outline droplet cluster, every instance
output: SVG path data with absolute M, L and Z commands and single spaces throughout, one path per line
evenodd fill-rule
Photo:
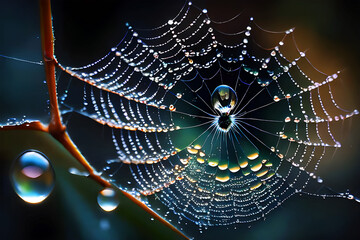
M 305 52 L 299 49 L 295 41 L 293 28 L 282 32 L 265 31 L 251 18 L 243 30 L 232 33 L 221 32 L 217 26 L 238 19 L 241 15 L 228 21 L 217 22 L 208 17 L 208 9 L 198 9 L 189 1 L 175 18 L 169 20 L 161 26 L 145 31 L 126 24 L 128 31 L 120 43 L 115 46 L 102 58 L 82 67 L 66 67 L 59 64 L 61 69 L 83 84 L 81 91 L 73 91 L 70 84 L 61 97 L 61 103 L 82 115 L 111 130 L 111 140 L 117 155 L 116 159 L 103 159 L 105 168 L 96 170 L 119 188 L 129 192 L 149 206 L 151 202 L 159 200 L 180 219 L 186 218 L 200 226 L 212 226 L 248 223 L 262 219 L 294 194 L 306 194 L 315 196 L 349 198 L 349 194 L 337 193 L 331 194 L 312 191 L 314 187 L 320 189 L 325 181 L 316 174 L 321 160 L 332 157 L 335 150 L 340 147 L 337 130 L 344 120 L 358 114 L 357 110 L 351 111 L 341 108 L 335 100 L 331 86 L 341 76 L 340 72 L 326 74 L 319 71 L 310 64 L 309 68 L 317 74 L 311 75 L 301 67 L 305 63 L 310 63 Z M 278 37 L 276 44 L 270 47 L 261 46 L 256 36 L 259 31 L 265 34 L 270 32 L 269 38 Z M 286 46 L 294 48 L 297 56 L 287 56 Z M 143 197 L 156 195 L 155 200 L 144 200 Z M 102 199 L 108 196 L 105 192 L 98 195 Z

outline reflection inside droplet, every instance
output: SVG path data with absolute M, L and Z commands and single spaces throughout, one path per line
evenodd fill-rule
M 40 168 L 36 166 L 27 166 L 22 169 L 22 173 L 26 176 L 30 178 L 36 178 L 40 176 L 43 172 L 44 171 Z
M 97 199 L 99 205 L 103 210 L 108 212 L 113 210 L 116 209 L 119 204 L 119 197 L 116 191 L 111 188 L 106 188 L 99 192 Z
M 10 178 L 14 189 L 17 194 L 21 198 L 26 202 L 35 204 L 41 202 L 48 197 L 54 187 L 55 177 L 54 171 L 50 163 L 44 154 L 38 151 L 33 150 L 29 150 L 21 154 L 15 161 L 12 167 L 10 174 Z
M 224 115 L 229 115 L 230 111 L 234 108 L 237 102 L 237 96 L 234 90 L 230 87 L 226 85 L 219 85 L 213 92 L 211 97 L 211 101 L 214 108 L 220 112 L 220 114 Z

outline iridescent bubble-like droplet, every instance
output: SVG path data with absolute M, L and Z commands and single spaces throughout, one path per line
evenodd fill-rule
M 99 206 L 105 211 L 109 212 L 115 210 L 119 204 L 119 198 L 117 193 L 114 189 L 110 188 L 105 188 L 99 192 L 97 199 Z
M 229 115 L 230 111 L 234 108 L 237 102 L 237 96 L 234 90 L 230 87 L 226 85 L 221 85 L 216 88 L 212 94 L 211 99 L 212 104 L 214 108 L 215 109 L 219 111 L 222 115 L 224 114 Z
M 13 165 L 11 170 L 10 177 L 13 187 L 18 196 L 26 202 L 34 204 L 40 203 L 48 197 L 54 187 L 55 179 L 55 174 L 53 168 L 47 158 L 44 154 L 38 151 L 33 150 L 29 150 L 21 154 L 15 161 Z

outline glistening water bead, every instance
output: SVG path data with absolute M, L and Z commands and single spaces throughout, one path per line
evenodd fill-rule
M 110 188 L 105 188 L 99 192 L 97 199 L 99 205 L 104 211 L 109 212 L 115 210 L 119 204 L 119 197 L 117 193 L 114 189 Z
M 224 132 L 228 132 L 233 124 L 234 120 L 232 116 L 229 116 L 230 113 L 234 108 L 237 102 L 237 96 L 234 90 L 229 86 L 225 85 L 221 85 L 217 87 L 216 87 L 211 96 L 211 102 L 215 110 L 217 110 L 220 114 L 220 115 L 217 119 L 217 124 L 220 130 Z
M 40 203 L 48 197 L 54 187 L 55 178 L 55 174 L 52 166 L 45 155 L 38 151 L 32 150 L 28 150 L 20 155 L 15 161 L 11 169 L 10 178 L 15 191 L 19 197 L 23 199 L 26 202 L 34 204 Z
M 230 111 L 234 108 L 237 102 L 237 96 L 234 90 L 229 86 L 225 85 L 221 85 L 217 87 L 216 87 L 211 96 L 211 101 L 214 108 L 215 109 L 219 111 L 222 116 L 224 114 L 229 115 Z

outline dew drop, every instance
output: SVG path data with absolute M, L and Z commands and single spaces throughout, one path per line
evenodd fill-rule
M 274 101 L 277 102 L 281 100 L 278 96 L 274 96 Z
M 351 194 L 350 193 L 347 197 L 348 199 L 353 200 L 354 198 L 355 197 Z
M 114 189 L 110 188 L 105 188 L 99 192 L 97 199 L 99 205 L 104 211 L 109 212 L 115 210 L 119 204 L 119 198 L 117 193 Z
M 214 109 L 218 110 L 221 114 L 226 114 L 227 116 L 230 112 L 235 106 L 237 102 L 237 96 L 234 90 L 230 87 L 226 85 L 219 85 L 214 91 L 211 96 L 211 101 L 214 108 Z
M 89 173 L 84 171 L 83 172 L 77 169 L 78 168 L 71 167 L 71 169 L 70 167 L 68 171 L 70 171 L 68 172 L 74 175 L 81 176 L 89 176 Z
M 47 158 L 44 154 L 38 151 L 32 150 L 28 150 L 20 155 L 15 161 L 12 167 L 10 176 L 13 187 L 18 196 L 26 202 L 34 204 L 40 203 L 46 199 L 50 194 L 54 186 L 55 180 L 55 174 L 53 168 Z

